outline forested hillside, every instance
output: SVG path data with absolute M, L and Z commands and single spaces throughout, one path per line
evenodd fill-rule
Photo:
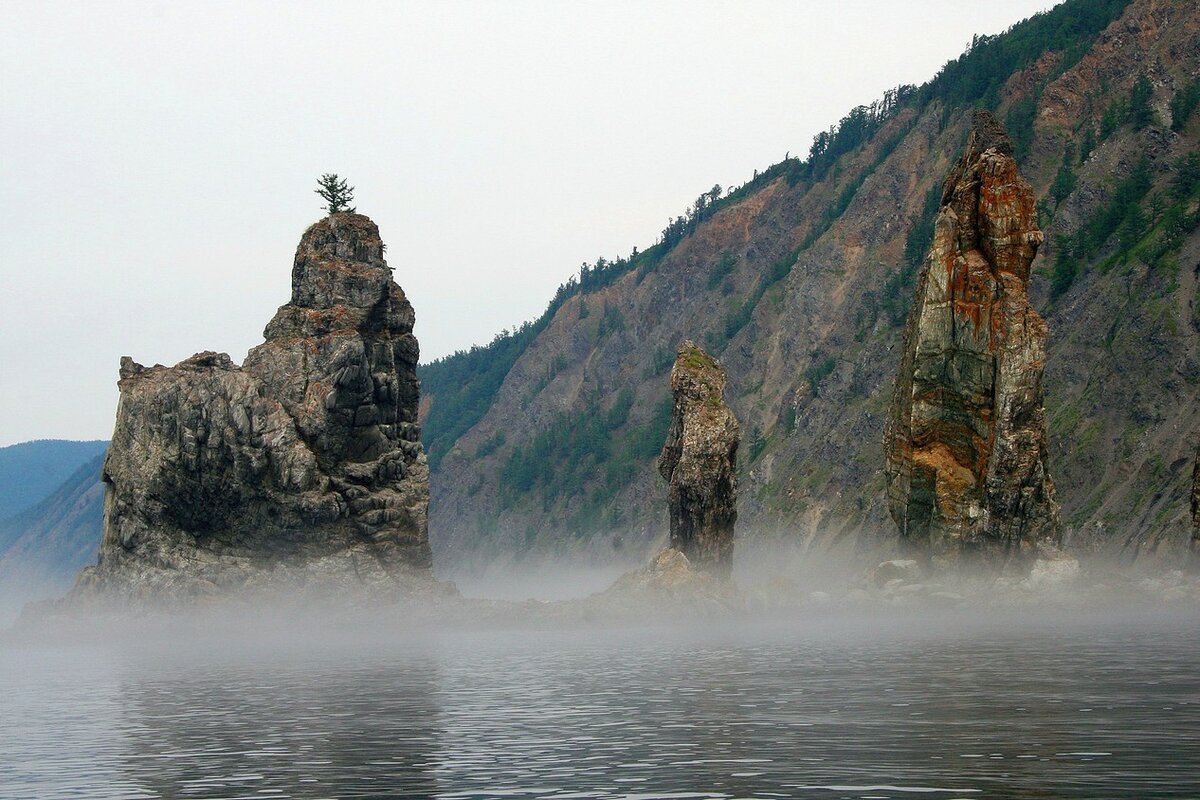
M 458 565 L 537 553 L 639 551 L 665 532 L 663 489 L 653 468 L 669 420 L 667 373 L 680 340 L 692 337 L 718 356 L 729 373 L 729 399 L 742 422 L 740 522 L 747 536 L 779 535 L 822 549 L 892 535 L 882 496 L 882 425 L 917 267 L 925 255 L 943 178 L 963 142 L 973 107 L 991 107 L 1008 126 L 1023 173 L 1035 186 L 1046 243 L 1035 263 L 1034 300 L 1051 325 L 1045 399 L 1051 423 L 1051 463 L 1072 545 L 1135 555 L 1160 549 L 1165 556 L 1184 539 L 1200 370 L 1200 209 L 1200 12 L 1189 2 L 1069 1 L 996 37 L 982 37 L 923 87 L 899 86 L 872 105 L 855 108 L 813 142 L 807 156 L 772 165 L 740 187 L 706 189 L 686 213 L 671 220 L 653 247 L 590 264 L 560 288 L 542 317 L 479 347 L 422 367 L 424 437 L 434 469 L 431 535 L 439 563 Z

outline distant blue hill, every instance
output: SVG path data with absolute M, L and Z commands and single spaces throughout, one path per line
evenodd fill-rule
M 56 490 L 84 464 L 104 452 L 108 445 L 107 441 L 36 440 L 0 448 L 0 520 L 9 519 L 31 508 L 48 497 Z
M 95 562 L 102 529 L 104 486 L 100 478 L 104 455 L 102 451 L 81 465 L 35 506 L 7 520 L 0 520 L 0 627 L 10 621 L 26 602 L 60 596 L 70 587 L 81 567 Z

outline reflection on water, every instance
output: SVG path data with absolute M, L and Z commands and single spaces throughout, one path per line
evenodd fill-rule
M 418 659 L 404 663 L 347 663 L 332 661 L 281 665 L 257 660 L 210 669 L 187 668 L 153 676 L 123 675 L 122 684 L 135 725 L 122 765 L 126 781 L 159 797 L 293 796 L 314 797 L 432 796 L 437 792 L 429 761 L 436 744 L 435 665 Z
M 661 797 L 966 798 L 1200 798 L 1200 633 L 1190 620 L 1155 618 L 966 624 L 949 618 L 761 625 L 714 631 L 513 631 L 441 633 L 352 646 L 303 647 L 263 643 L 251 648 L 199 643 L 112 650 L 19 650 L 0 654 L 0 797 L 288 797 L 301 798 L 426 797 L 657 798 Z

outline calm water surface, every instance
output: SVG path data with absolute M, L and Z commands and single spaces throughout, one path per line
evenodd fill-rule
M 382 636 L 370 643 L 309 643 L 269 636 L 233 644 L 213 640 L 104 647 L 7 647 L 0 655 L 0 797 L 7 798 L 420 798 L 525 797 L 548 798 L 1200 798 L 1200 628 L 1193 615 L 1129 615 L 1047 620 L 1031 613 L 1019 618 L 966 621 L 959 617 L 894 617 L 702 627 L 686 630 L 465 631 Z

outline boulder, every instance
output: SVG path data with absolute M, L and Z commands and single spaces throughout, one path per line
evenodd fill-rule
M 876 585 L 881 587 L 893 580 L 898 580 L 908 583 L 915 583 L 920 581 L 922 577 L 922 570 L 917 560 L 909 559 L 897 559 L 880 563 L 873 571 L 873 580 Z

